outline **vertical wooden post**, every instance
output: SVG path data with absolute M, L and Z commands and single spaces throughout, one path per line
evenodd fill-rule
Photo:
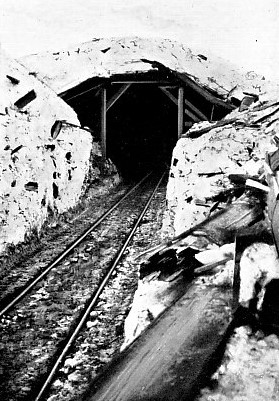
M 106 159 L 107 154 L 106 156 L 107 151 L 106 146 L 107 126 L 106 112 L 107 102 L 106 96 L 107 98 L 106 90 L 104 87 L 101 92 L 101 146 L 103 158 Z
M 178 139 L 180 138 L 183 133 L 184 129 L 184 89 L 183 87 L 179 87 L 178 92 Z
M 215 106 L 213 103 L 210 119 L 210 121 L 213 121 L 213 117 Z

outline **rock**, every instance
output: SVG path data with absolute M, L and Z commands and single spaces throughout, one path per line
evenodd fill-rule
M 98 314 L 100 314 L 96 311 L 92 311 L 90 314 L 91 319 L 92 318 L 94 318 L 98 317 Z
M 94 322 L 88 321 L 86 324 L 87 328 L 90 328 L 97 325 L 98 323 L 96 319 Z
M 99 359 L 100 362 L 106 364 L 109 362 L 110 362 L 111 358 L 104 355 L 102 356 L 100 356 Z
M 220 247 L 200 252 L 195 255 L 195 257 L 200 263 L 205 264 L 216 263 L 216 262 L 224 260 L 226 257 L 231 256 L 232 259 L 234 255 L 234 247 L 235 247 L 234 243 L 230 243 L 232 244 L 226 244 Z
M 257 343 L 259 347 L 265 348 L 269 345 L 263 340 L 259 340 Z
M 57 379 L 53 384 L 53 385 L 55 388 L 60 387 L 64 386 L 63 385 L 63 382 L 61 380 Z
M 245 248 L 240 261 L 240 301 L 245 307 L 248 302 L 254 298 L 255 294 L 255 287 L 256 283 L 261 283 L 264 291 L 266 284 L 274 278 L 279 278 L 279 261 L 275 247 L 263 242 L 257 242 Z M 260 297 L 262 303 L 264 293 L 263 291 Z
M 77 359 L 73 358 L 70 358 L 66 359 L 66 360 L 64 364 L 65 367 L 74 367 L 80 362 Z
M 276 334 L 272 334 L 264 338 L 264 340 L 267 344 L 269 346 L 273 348 L 279 349 L 279 338 Z
M 78 382 L 80 379 L 80 375 L 78 373 L 74 372 L 69 375 L 68 376 L 68 380 L 71 382 Z
M 224 286 L 228 287 L 233 285 L 234 265 L 234 261 L 230 260 L 225 264 L 224 268 L 220 268 L 222 269 L 216 273 L 216 274 L 213 278 L 215 284 L 217 285 Z

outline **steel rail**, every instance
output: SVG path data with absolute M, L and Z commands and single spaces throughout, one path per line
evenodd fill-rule
M 87 307 L 82 312 L 77 325 L 57 359 L 35 399 L 35 401 L 39 401 L 42 400 L 52 381 L 54 376 L 59 368 L 60 364 L 67 354 L 70 348 L 73 344 L 84 325 L 92 309 L 96 304 L 102 292 L 111 276 L 121 259 L 134 234 L 146 212 L 163 179 L 166 173 L 164 172 L 157 183 L 147 201 L 144 207 L 138 217 L 134 225 L 124 243 L 117 254 L 112 264 L 96 292 L 92 296 Z
M 83 241 L 96 227 L 102 223 L 104 219 L 116 209 L 123 201 L 143 183 L 153 172 L 150 172 L 140 180 L 136 185 L 126 192 L 126 194 L 119 200 L 115 202 L 113 206 L 109 209 L 102 215 L 79 237 L 68 247 L 48 266 L 33 280 L 29 284 L 10 302 L 4 307 L 0 311 L 0 318 L 5 314 L 21 300 L 28 293 L 32 290 L 34 286 L 46 276 L 49 272 L 52 269 L 60 263 L 65 257 L 69 255 L 71 251 Z

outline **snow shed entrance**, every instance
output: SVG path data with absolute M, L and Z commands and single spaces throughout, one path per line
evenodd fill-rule
M 230 112 L 234 107 L 216 98 L 197 85 L 192 88 L 188 81 L 184 82 L 179 75 L 175 76 L 168 71 L 117 75 L 109 78 L 92 78 L 60 95 L 76 112 L 82 127 L 88 127 L 92 132 L 95 139 L 101 142 L 103 157 L 110 158 L 124 177 L 140 176 L 148 170 L 153 169 L 165 163 L 170 164 L 172 151 L 178 138 L 196 122 L 218 120 Z

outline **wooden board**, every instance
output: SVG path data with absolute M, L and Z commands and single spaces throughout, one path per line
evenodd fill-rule
M 102 155 L 104 159 L 106 159 L 107 145 L 107 121 L 106 117 L 107 107 L 107 95 L 106 90 L 104 87 L 101 92 L 101 141 Z
M 186 293 L 173 305 L 168 309 L 125 351 L 109 365 L 105 372 L 94 381 L 83 399 L 87 401 L 126 401 L 147 400 L 174 401 L 191 400 L 201 379 L 212 365 L 212 359 L 227 333 L 232 318 L 230 305 L 231 299 L 231 293 L 211 286 L 202 287 L 194 283 Z
M 180 138 L 184 131 L 184 88 L 182 87 L 180 87 L 178 91 L 178 138 Z

